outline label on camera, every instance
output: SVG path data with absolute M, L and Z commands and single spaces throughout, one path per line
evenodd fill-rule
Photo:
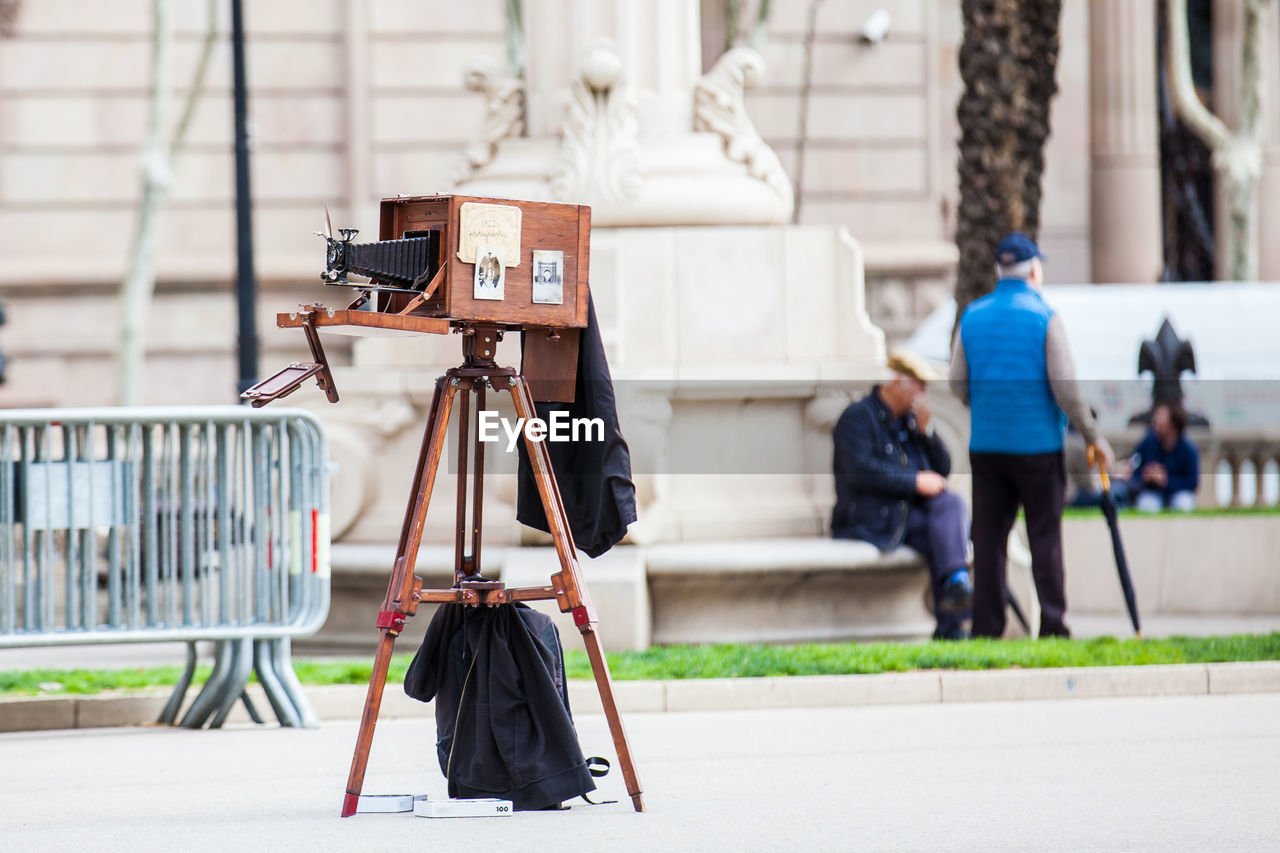
M 506 266 L 517 267 L 520 259 L 521 225 L 522 210 L 517 206 L 468 202 L 461 205 L 459 212 L 459 245 L 457 255 L 460 260 L 467 263 L 477 263 L 482 247 L 492 247 L 500 249 Z

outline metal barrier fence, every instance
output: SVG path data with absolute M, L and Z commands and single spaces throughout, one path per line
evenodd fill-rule
M 312 634 L 324 623 L 329 607 L 329 499 L 327 445 L 321 422 L 303 410 L 229 407 L 0 410 L 0 648 L 169 641 L 188 642 L 187 666 L 159 721 L 174 723 L 196 668 L 196 641 L 215 642 L 215 662 L 210 676 L 180 722 L 187 727 L 219 726 L 241 698 L 254 721 L 262 722 L 243 688 L 254 670 L 281 724 L 311 726 L 317 722 L 290 663 L 290 638 Z

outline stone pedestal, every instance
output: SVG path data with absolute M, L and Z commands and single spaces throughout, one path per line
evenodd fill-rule
M 830 512 L 831 427 L 844 404 L 885 375 L 883 334 L 866 317 L 862 249 L 842 228 L 828 226 L 596 229 L 592 247 L 592 290 L 617 392 L 619 420 L 631 449 L 641 517 L 630 533 L 636 544 L 743 536 L 822 535 Z M 353 352 L 354 366 L 335 371 L 343 401 L 320 411 L 329 425 L 339 467 L 334 473 L 334 532 L 342 541 L 378 543 L 397 540 L 435 376 L 459 360 L 457 336 L 361 340 Z M 534 541 L 514 523 L 516 454 L 490 444 L 486 456 L 486 542 L 498 546 Z M 423 535 L 426 542 L 444 544 L 453 539 L 453 440 L 449 440 Z M 519 337 L 511 334 L 498 348 L 499 364 L 519 365 Z M 489 405 L 512 418 L 509 397 L 491 393 Z
M 1155 0 L 1090 0 L 1090 27 L 1092 143 L 1091 209 L 1092 279 L 1098 283 L 1137 283 L 1158 281 L 1162 265 L 1162 241 L 1156 69 Z
M 792 184 L 747 117 L 743 93 L 763 79 L 763 60 L 751 50 L 730 50 L 702 77 L 695 0 L 525 0 L 527 60 L 523 78 L 481 61 L 468 66 L 467 84 L 486 95 L 485 125 L 454 174 L 455 189 L 466 194 L 581 202 L 592 206 L 591 288 L 615 386 L 620 424 L 631 450 L 639 513 L 625 544 L 826 535 L 833 498 L 831 428 L 842 407 L 884 375 L 884 335 L 867 318 L 862 249 L 842 226 L 790 226 Z M 420 340 L 367 340 L 353 347 L 353 365 L 335 375 L 345 401 L 325 413 L 340 466 L 334 476 L 334 533 L 346 543 L 396 542 L 435 376 L 460 360 L 456 337 Z M 547 550 L 503 546 L 544 545 L 547 537 L 517 526 L 514 519 L 516 454 L 490 444 L 486 455 L 485 553 L 503 553 L 503 579 L 517 583 L 542 578 L 554 567 Z M 610 647 L 640 647 L 651 639 L 643 549 L 618 549 L 599 590 L 602 621 L 613 624 Z M 452 542 L 455 479 L 449 456 L 443 461 L 423 533 L 428 546 Z M 498 348 L 498 364 L 519 365 L 519 337 L 511 334 Z M 511 415 L 508 397 L 491 393 L 488 403 Z
M 595 67 L 593 72 L 619 80 L 631 88 L 638 136 L 659 137 L 689 133 L 695 87 L 702 73 L 698 1 L 694 0 L 588 0 L 524 0 L 524 16 L 526 52 L 527 132 L 533 138 L 557 135 L 564 121 L 567 96 L 577 83 L 584 52 L 598 44 L 607 44 L 617 61 L 611 68 Z
M 782 223 L 789 220 L 793 207 L 792 185 L 776 156 L 755 131 L 746 113 L 742 95 L 761 81 L 765 64 L 756 52 L 740 48 L 724 55 L 706 76 L 701 75 L 698 5 L 694 0 L 530 0 L 525 6 L 527 61 L 523 81 L 493 68 L 476 68 L 472 87 L 486 92 L 488 115 L 480 143 L 468 151 L 467 161 L 455 175 L 457 190 L 472 194 L 591 204 L 593 226 L 627 226 Z

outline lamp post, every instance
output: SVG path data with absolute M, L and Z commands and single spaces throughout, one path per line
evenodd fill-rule
M 237 255 L 238 365 L 237 395 L 250 387 L 258 380 L 256 317 L 256 281 L 254 272 L 251 198 L 249 164 L 249 144 L 247 128 L 247 95 L 242 0 L 231 0 L 233 73 L 236 228 Z

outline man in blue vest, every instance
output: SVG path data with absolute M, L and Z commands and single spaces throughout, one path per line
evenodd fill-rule
M 1032 560 L 1032 572 L 1041 608 L 1040 636 L 1070 636 L 1065 620 L 1061 519 L 1065 491 L 1064 429 L 1068 419 L 1109 468 L 1114 457 L 1107 440 L 1099 435 L 1092 414 L 1080 396 L 1063 323 L 1043 298 L 1043 268 L 1037 244 L 1018 231 L 1002 239 L 995 252 L 998 281 L 994 291 L 972 302 L 963 313 L 953 348 L 950 376 L 952 390 L 971 408 L 972 534 L 974 553 L 973 637 L 1001 637 L 1005 629 L 1006 543 L 1020 505 L 1024 509 Z

